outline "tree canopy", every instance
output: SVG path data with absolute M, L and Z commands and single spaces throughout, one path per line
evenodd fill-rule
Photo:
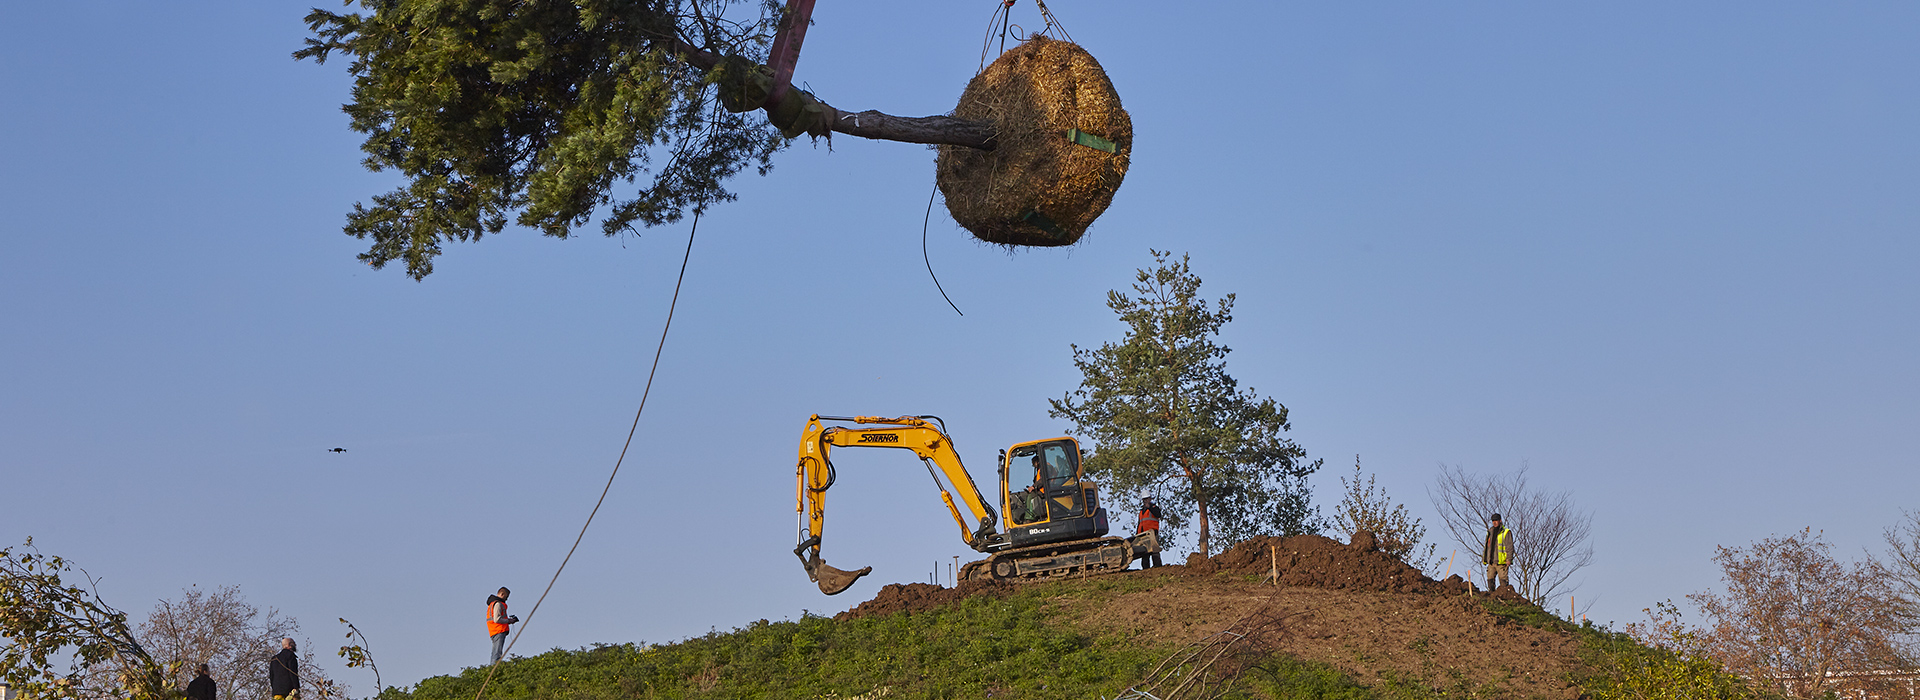
M 1156 267 L 1137 271 L 1132 296 L 1110 290 L 1107 304 L 1128 327 L 1123 341 L 1089 349 L 1073 346 L 1074 362 L 1083 375 L 1081 386 L 1050 403 L 1050 416 L 1072 420 L 1097 446 L 1085 462 L 1089 471 L 1106 479 L 1116 493 L 1160 494 L 1169 528 L 1197 525 L 1199 550 L 1210 555 L 1215 534 L 1230 542 L 1261 534 L 1291 535 L 1318 530 L 1305 479 L 1321 465 L 1307 462 L 1304 450 L 1282 434 L 1290 429 L 1286 407 L 1239 385 L 1224 369 L 1229 349 L 1213 340 L 1232 318 L 1233 293 L 1213 303 L 1199 297 L 1200 278 L 1192 273 L 1187 255 L 1173 261 L 1169 252 L 1151 251 Z
M 407 184 L 352 207 L 344 232 L 372 243 L 359 259 L 377 269 L 399 260 L 416 280 L 430 274 L 443 242 L 476 240 L 513 222 L 563 239 L 598 216 L 604 234 L 666 223 L 735 197 L 724 182 L 747 168 L 768 173 L 772 155 L 803 133 L 818 137 L 837 131 L 859 137 L 992 148 L 990 127 L 945 116 L 902 118 L 873 112 L 843 113 L 801 89 L 777 91 L 765 58 L 786 18 L 777 3 L 732 0 L 358 0 L 365 12 L 313 11 L 305 18 L 314 34 L 293 57 L 324 62 L 336 53 L 351 58 L 352 100 L 343 106 L 353 129 L 366 134 L 364 164 L 371 170 L 401 172 Z

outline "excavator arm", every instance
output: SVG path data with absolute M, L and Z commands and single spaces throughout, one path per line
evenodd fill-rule
M 843 591 L 872 570 L 868 567 L 848 572 L 827 565 L 820 556 L 825 507 L 825 494 L 838 478 L 829 455 L 835 447 L 879 447 L 911 450 L 922 460 L 940 491 L 943 501 L 960 530 L 963 541 L 978 552 L 1005 543 L 996 530 L 998 514 L 982 496 L 936 417 L 840 417 L 815 415 L 810 417 L 800 442 L 796 475 L 796 506 L 799 542 L 794 551 L 812 580 L 829 596 Z M 855 428 L 824 425 L 825 421 L 841 421 L 876 426 Z

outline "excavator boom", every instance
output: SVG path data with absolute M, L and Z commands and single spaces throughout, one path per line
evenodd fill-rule
M 974 550 L 984 552 L 1005 542 L 996 531 L 998 515 L 971 479 L 937 417 L 840 417 L 815 415 L 810 417 L 800 442 L 796 474 L 796 506 L 799 541 L 794 551 L 810 577 L 826 595 L 840 593 L 871 571 L 871 566 L 849 572 L 827 565 L 820 554 L 825 508 L 825 494 L 838 478 L 829 455 L 835 447 L 879 447 L 911 450 L 920 458 L 934 480 L 965 541 Z M 825 426 L 828 421 L 850 422 L 867 427 Z

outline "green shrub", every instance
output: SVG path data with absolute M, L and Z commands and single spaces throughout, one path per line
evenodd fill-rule
M 1624 634 L 1598 634 L 1588 638 L 1585 656 L 1593 673 L 1580 680 L 1581 686 L 1593 700 L 1743 700 L 1759 697 L 1741 679 L 1728 673 L 1713 661 L 1697 654 L 1643 645 Z

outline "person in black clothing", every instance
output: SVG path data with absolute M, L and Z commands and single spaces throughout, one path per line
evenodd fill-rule
M 298 672 L 298 661 L 295 651 L 294 639 L 283 637 L 281 650 L 269 662 L 269 677 L 272 694 L 275 700 L 286 700 L 297 695 L 300 684 Z
M 186 690 L 186 697 L 190 700 L 216 700 L 216 683 L 210 678 L 208 665 L 203 663 L 197 666 L 197 675 L 189 684 Z

